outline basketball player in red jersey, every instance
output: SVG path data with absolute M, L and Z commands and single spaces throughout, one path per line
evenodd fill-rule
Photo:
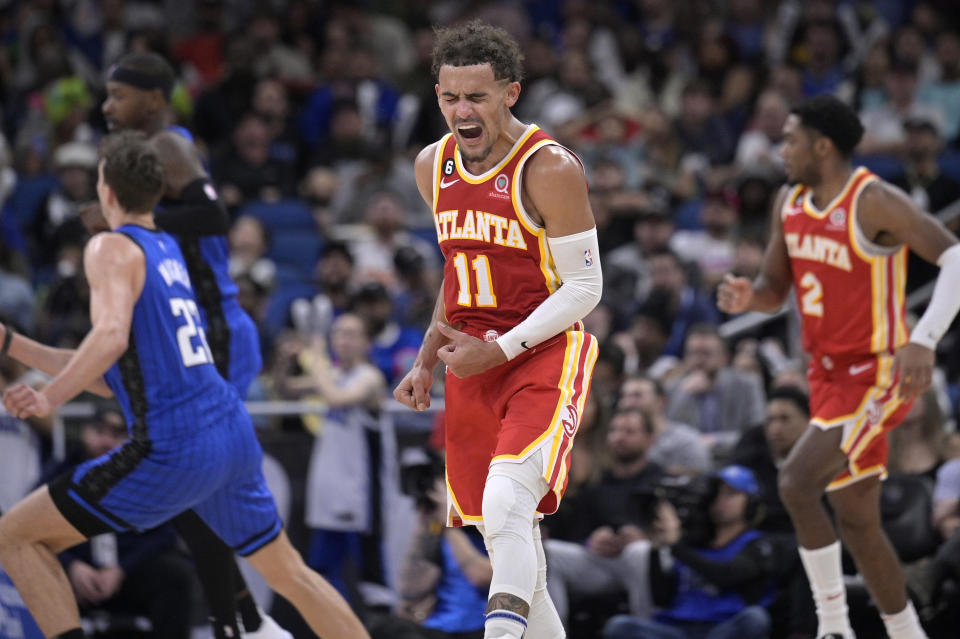
M 597 236 L 583 169 L 578 159 L 534 125 L 524 125 L 510 113 L 520 93 L 521 57 L 517 44 L 501 29 L 474 22 L 439 32 L 433 62 L 439 106 L 452 133 L 421 151 L 414 166 L 420 192 L 433 209 L 439 244 L 445 256 L 444 280 L 433 318 L 414 365 L 393 393 L 399 401 L 419 411 L 429 407 L 433 369 L 440 360 L 446 365 L 446 430 L 448 525 L 477 524 L 484 536 L 493 567 L 484 638 L 559 639 L 565 633 L 546 590 L 546 569 L 537 518 L 555 511 L 567 484 L 570 450 L 587 395 L 597 351 L 596 338 L 583 331 L 580 321 L 599 301 L 602 287 Z
M 879 495 L 887 454 L 886 432 L 901 423 L 914 398 L 930 385 L 936 345 L 960 307 L 960 246 L 939 221 L 917 209 L 909 197 L 865 169 L 851 167 L 850 158 L 864 131 L 854 111 L 833 97 L 818 96 L 793 109 L 784 126 L 783 158 L 791 185 L 781 189 L 772 213 L 772 232 L 761 273 L 755 281 L 729 276 L 717 292 L 720 309 L 734 313 L 750 310 L 773 312 L 782 306 L 793 284 L 802 318 L 804 348 L 810 355 L 811 423 L 780 470 L 779 489 L 797 532 L 801 555 L 816 603 L 821 637 L 848 639 L 854 636 L 849 623 L 841 570 L 840 546 L 821 499 L 825 490 L 836 514 L 837 530 L 856 562 L 883 617 L 890 639 L 926 637 L 906 596 L 904 577 L 896 556 L 880 525 Z M 942 268 L 929 306 L 911 334 L 905 325 L 904 290 L 908 247 Z

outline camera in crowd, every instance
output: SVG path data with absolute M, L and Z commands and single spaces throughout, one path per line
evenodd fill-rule
M 411 447 L 403 450 L 400 457 L 400 486 L 402 493 L 414 499 L 418 510 L 423 511 L 431 511 L 441 506 L 431 496 L 437 479 L 443 477 L 444 471 L 443 462 L 441 456 L 433 450 L 423 447 Z
M 657 518 L 660 503 L 666 501 L 672 505 L 680 520 L 683 532 L 683 537 L 690 545 L 698 545 L 707 543 L 712 535 L 714 528 L 709 516 L 710 504 L 716 496 L 716 481 L 709 477 L 668 476 L 661 480 L 655 487 L 638 489 L 632 496 L 632 507 L 637 525 L 648 532 Z

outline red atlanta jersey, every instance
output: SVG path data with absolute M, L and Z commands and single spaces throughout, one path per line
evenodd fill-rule
M 522 178 L 524 165 L 534 153 L 545 146 L 559 144 L 535 125 L 529 125 L 510 151 L 497 165 L 481 175 L 473 175 L 463 166 L 454 137 L 449 133 L 439 141 L 435 162 L 433 186 L 434 218 L 439 244 L 445 258 L 443 294 L 447 321 L 454 325 L 463 322 L 462 330 L 491 341 L 517 325 L 562 284 L 548 249 L 546 231 L 529 217 L 522 204 Z M 596 259 L 588 251 L 583 258 L 589 261 Z
M 815 355 L 855 355 L 892 352 L 909 339 L 904 317 L 907 246 L 884 247 L 876 244 L 864 236 L 857 221 L 858 199 L 864 188 L 879 178 L 861 166 L 854 171 L 841 192 L 822 210 L 816 209 L 812 201 L 812 190 L 804 185 L 797 185 L 790 191 L 781 211 L 785 243 L 789 255 L 798 306 L 801 313 L 804 350 Z

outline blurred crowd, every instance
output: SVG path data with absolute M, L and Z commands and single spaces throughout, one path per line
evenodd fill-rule
M 587 174 L 604 266 L 604 301 L 585 320 L 601 344 L 590 403 L 576 442 L 569 496 L 559 514 L 546 521 L 553 540 L 579 544 L 587 558 L 555 545 L 551 592 L 569 623 L 597 630 L 599 614 L 650 613 L 649 588 L 611 568 L 595 583 L 585 578 L 581 561 L 596 566 L 664 535 L 664 523 L 623 520 L 639 483 L 707 476 L 733 462 L 752 469 L 765 516 L 750 523 L 772 534 L 789 534 L 789 522 L 775 494 L 776 468 L 798 435 L 781 424 L 805 412 L 805 365 L 793 312 L 733 330 L 713 299 L 724 273 L 755 276 L 762 260 L 771 200 L 784 179 L 777 151 L 784 121 L 793 105 L 814 94 L 833 93 L 858 109 L 867 131 L 854 159 L 900 187 L 924 210 L 946 213 L 949 228 L 960 229 L 953 205 L 960 197 L 960 26 L 951 0 L 662 0 L 390 1 L 248 0 L 0 0 L 0 318 L 45 343 L 73 347 L 89 328 L 82 250 L 87 237 L 78 212 L 95 197 L 97 144 L 107 129 L 101 112 L 106 72 L 125 52 L 149 50 L 165 55 L 179 73 L 170 117 L 193 132 L 221 198 L 231 211 L 231 269 L 244 307 L 258 323 L 266 366 L 250 399 L 320 398 L 330 405 L 329 415 L 284 421 L 283 426 L 319 434 L 308 484 L 308 515 L 313 563 L 339 576 L 348 557 L 366 564 L 353 581 L 392 582 L 364 549 L 382 520 L 364 505 L 397 493 L 398 453 L 390 414 L 378 408 L 413 361 L 431 314 L 442 274 L 432 215 L 415 188 L 413 157 L 444 133 L 430 68 L 434 25 L 476 17 L 504 27 L 523 45 L 526 75 L 515 115 L 537 124 L 581 156 Z M 952 331 L 940 344 L 934 387 L 892 438 L 891 477 L 917 477 L 929 531 L 904 534 L 904 545 L 926 533 L 931 543 L 901 559 L 933 565 L 918 586 L 929 619 L 943 610 L 942 584 L 960 579 L 960 565 L 937 557 L 943 543 L 957 538 L 960 444 L 954 432 L 960 391 L 959 333 Z M 47 458 L 49 427 L 1 416 L 0 435 L 31 440 L 27 448 Z M 911 257 L 908 290 L 918 291 L 935 277 L 937 269 Z M 472 562 L 470 541 L 457 537 L 435 555 L 454 567 L 455 549 Z M 766 573 L 782 590 L 803 572 L 793 566 Z M 3 364 L 0 387 L 34 374 Z M 358 450 L 365 468 L 358 475 L 343 464 Z M 901 499 L 885 515 L 915 519 Z M 329 496 L 324 489 L 350 475 L 353 485 Z M 423 530 L 432 531 L 433 516 L 420 500 Z M 774 636 L 805 636 L 799 628 L 775 628 Z M 623 495 L 623 502 L 604 504 L 596 495 Z M 37 480 L 40 462 L 17 476 Z M 275 420 L 257 418 L 263 428 L 279 427 Z M 468 580 L 483 591 L 483 573 Z

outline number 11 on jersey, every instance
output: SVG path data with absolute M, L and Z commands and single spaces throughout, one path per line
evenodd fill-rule
M 477 287 L 475 298 L 475 303 L 472 304 L 473 298 L 471 294 L 470 275 L 468 268 L 467 256 L 461 252 L 454 257 L 453 263 L 456 269 L 459 289 L 457 301 L 460 306 L 497 307 L 497 302 L 492 285 L 492 279 L 489 261 L 486 255 L 480 254 L 473 259 L 471 265 L 476 275 Z

